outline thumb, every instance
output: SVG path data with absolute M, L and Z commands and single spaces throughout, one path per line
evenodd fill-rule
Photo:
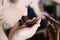
M 40 25 L 41 24 L 35 24 L 34 26 L 30 28 L 31 34 L 32 35 L 34 35 L 35 34 L 37 30 Z
M 35 31 L 40 27 L 40 24 L 37 24 L 33 25 L 30 29 L 30 30 Z

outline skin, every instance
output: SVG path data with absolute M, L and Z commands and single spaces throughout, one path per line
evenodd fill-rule
M 3 19 L 4 23 L 8 24 L 11 28 L 12 27 L 19 21 L 17 20 L 20 20 L 22 16 L 27 16 L 27 7 L 29 4 L 31 8 L 32 7 L 34 10 L 37 16 L 41 17 L 40 14 L 41 13 L 39 7 L 38 8 L 38 3 L 36 3 L 36 0 L 29 0 L 31 1 L 23 0 L 19 0 L 15 3 L 12 3 L 8 0 L 4 0 L 4 12 Z M 14 15 L 14 16 L 13 17 L 13 15 Z M 12 22 L 11 23 L 11 21 L 12 21 Z
M 2 6 L 3 6 L 3 14 L 4 12 L 3 17 L 3 21 L 2 19 L 3 23 L 4 23 L 10 26 L 11 27 L 13 27 L 18 21 L 19 20 L 20 20 L 22 16 L 27 16 L 27 10 L 26 6 L 27 6 L 29 5 L 25 3 L 25 1 L 22 2 L 19 0 L 20 1 L 14 4 L 12 3 L 8 0 L 4 0 L 4 2 Z M 25 40 L 33 36 L 35 33 L 40 24 L 39 23 L 41 20 L 40 18 L 38 23 L 38 21 L 37 22 L 37 23 L 30 28 L 28 28 L 24 26 L 24 28 L 20 29 L 19 30 L 18 29 L 19 28 L 16 28 L 14 27 L 11 32 L 8 39 L 6 40 L 14 40 L 18 39 L 19 40 Z M 14 32 L 14 35 L 13 35 L 11 39 L 11 36 L 13 33 Z M 15 29 L 17 29 L 19 31 L 15 31 Z M 6 35 L 4 33 L 5 37 L 6 39 Z M 25 32 L 26 34 L 24 34 Z M 28 37 L 26 37 L 27 35 Z M 24 37 L 24 39 L 22 38 Z M 30 32 L 29 33 L 29 31 L 30 31 Z M 16 33 L 17 32 L 19 33 Z M 27 33 L 28 33 L 29 34 L 27 34 Z M 17 36 L 16 37 L 16 35 L 17 35 Z M 19 35 L 21 36 L 18 36 Z M 25 35 L 26 36 L 24 36 L 24 35 Z M 30 36 L 28 36 L 28 35 L 29 35 Z M 2 40 L 2 39 L 1 38 L 1 40 Z M 16 38 L 16 39 L 15 39 L 15 38 Z
M 27 16 L 27 8 L 26 7 L 31 3 L 27 4 L 24 0 L 18 0 L 18 2 L 16 3 L 12 3 L 8 0 L 5 0 L 4 3 L 4 12 L 3 19 L 4 23 L 10 25 L 8 26 L 13 27 L 18 21 L 19 20 L 20 20 L 22 16 Z M 9 36 L 9 40 L 17 40 L 15 39 L 20 40 L 25 40 L 33 36 L 35 33 L 40 24 L 39 25 L 40 22 L 36 22 L 38 23 L 34 25 L 30 28 L 24 27 L 26 28 L 20 28 L 22 29 L 17 28 L 11 31 Z M 13 33 L 14 31 L 14 35 L 12 36 L 11 36 Z M 31 7 L 33 8 L 32 4 Z M 38 20 L 40 21 L 42 19 Z M 16 31 L 17 29 L 18 31 Z M 33 4 L 34 6 L 34 3 Z M 20 30 L 18 30 L 18 29 L 19 29 Z M 21 36 L 18 36 L 19 35 Z M 11 39 L 11 37 L 12 37 L 12 38 Z M 23 39 L 23 37 L 24 37 L 24 38 Z
M 24 0 L 19 0 L 15 3 L 12 3 L 8 0 L 4 0 L 4 10 L 3 19 L 4 23 L 8 24 L 11 28 L 12 27 L 19 21 L 17 20 L 20 20 L 22 16 L 27 16 L 27 7 L 29 4 L 31 8 L 32 7 L 35 12 L 35 13 L 40 19 L 45 16 L 44 15 L 46 15 L 46 13 L 44 14 L 44 12 L 41 12 L 39 8 L 38 3 L 36 3 L 36 0 L 32 0 L 28 1 Z
M 35 23 L 37 24 L 35 24 L 31 27 L 30 28 L 25 25 L 20 26 L 18 27 L 14 27 L 11 31 L 9 36 L 9 40 L 25 40 L 32 37 L 33 36 L 40 25 L 39 22 L 40 24 L 40 20 L 39 20 Z M 28 19 L 28 21 L 29 21 L 29 20 Z M 18 37 L 18 35 L 19 35 L 19 36 Z
M 24 26 L 25 27 L 20 29 L 17 27 L 12 28 L 11 32 L 10 33 L 8 40 L 17 40 L 18 39 L 18 40 L 25 40 L 33 36 L 40 25 L 39 23 L 41 22 L 41 18 L 43 18 L 41 16 L 44 16 L 39 13 L 42 13 L 42 12 L 40 12 L 39 7 L 38 7 L 38 3 L 36 3 L 36 0 L 30 0 L 27 2 L 27 0 L 18 0 L 16 3 L 12 3 L 9 0 L 4 0 L 3 7 L 4 9 L 3 9 L 3 23 L 4 23 L 10 26 L 10 27 L 13 27 L 21 19 L 22 16 L 27 16 L 27 6 L 30 5 L 30 7 L 32 7 L 34 9 L 35 13 L 39 18 L 38 18 L 39 20 L 36 22 L 36 24 L 32 26 L 31 28 L 26 27 L 23 23 L 22 27 Z M 15 33 L 13 34 L 13 32 Z M 34 18 L 32 20 L 33 20 Z M 11 35 L 13 35 L 11 36 Z M 19 30 L 18 29 L 19 29 Z M 18 30 L 18 31 L 17 30 Z M 11 38 L 12 37 L 12 38 Z M 24 38 L 23 38 L 24 37 Z

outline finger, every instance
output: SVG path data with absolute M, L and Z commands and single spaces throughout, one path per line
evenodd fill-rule
M 44 19 L 47 18 L 43 15 L 42 14 L 41 19 Z
M 31 27 L 33 28 L 37 28 L 41 25 L 40 24 L 36 24 Z
M 39 24 L 35 24 L 34 26 L 30 28 L 31 33 L 34 34 L 35 34 L 35 33 L 39 27 L 41 25 Z
M 41 18 L 40 20 L 37 16 L 37 18 L 33 18 L 32 20 L 28 21 L 25 23 L 27 27 L 31 27 L 35 24 L 39 24 L 41 22 Z
M 32 20 L 36 19 L 36 18 L 35 16 Z
M 36 23 L 38 24 L 34 24 L 31 28 L 30 26 L 30 29 L 35 29 L 41 26 L 39 25 L 41 24 Z
M 40 24 L 41 20 L 40 18 L 37 22 L 37 24 Z M 39 18 L 39 17 L 38 16 L 38 18 Z
M 31 20 L 35 20 L 38 19 L 36 23 L 38 23 L 38 25 L 41 21 L 42 20 L 38 17 L 35 17 Z
M 32 20 L 30 19 L 26 21 L 26 23 Z
M 43 11 L 40 15 L 41 20 L 42 19 L 43 19 L 47 18 L 44 16 L 49 16 L 48 13 L 44 12 Z
M 43 12 L 42 15 L 46 16 L 50 16 L 49 15 L 47 12 Z

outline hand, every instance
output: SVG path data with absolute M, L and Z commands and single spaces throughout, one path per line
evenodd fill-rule
M 32 25 L 34 26 L 28 27 L 24 24 L 22 26 L 13 28 L 10 33 L 9 38 L 9 40 L 25 40 L 33 36 L 40 25 L 40 23 L 41 19 L 40 19 L 35 23 L 37 24 Z M 30 21 L 29 19 L 28 21 Z M 34 19 L 35 19 L 35 18 L 34 17 Z M 32 21 L 32 20 L 31 19 L 31 21 Z
M 49 16 L 49 14 L 47 12 L 42 12 L 38 15 L 37 13 L 37 16 L 39 16 L 39 18 L 44 19 L 46 18 L 46 16 Z M 39 15 L 40 15 L 40 16 Z
M 50 15 L 46 12 L 41 11 L 39 7 L 39 1 L 41 0 L 36 0 L 32 1 L 32 3 L 30 5 L 30 7 L 32 7 L 36 15 L 37 16 L 41 19 L 45 19 L 45 16 L 49 16 Z

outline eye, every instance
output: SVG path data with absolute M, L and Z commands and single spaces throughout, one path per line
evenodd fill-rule
M 8 0 L 12 3 L 15 3 L 19 0 Z

